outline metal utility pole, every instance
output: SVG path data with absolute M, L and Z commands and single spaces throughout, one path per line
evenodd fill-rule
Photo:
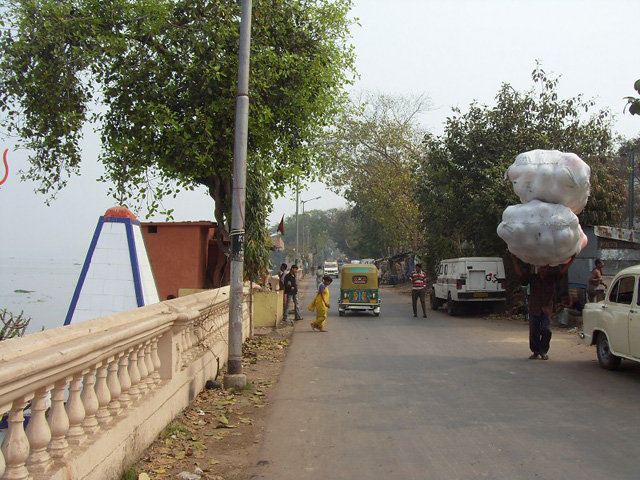
M 307 200 L 301 200 L 300 203 L 302 203 L 302 235 L 301 260 L 303 264 L 302 266 L 304 267 L 305 256 L 304 252 L 305 248 L 304 231 L 305 227 L 304 220 L 305 222 L 305 204 L 310 201 L 319 199 L 322 197 L 318 196 Z M 307 271 L 303 269 L 303 276 L 305 276 Z
M 244 297 L 243 292 L 243 266 L 244 254 L 246 179 L 249 101 L 248 87 L 249 83 L 249 71 L 252 0 L 242 0 L 239 52 L 238 85 L 236 100 L 235 134 L 234 141 L 234 167 L 232 197 L 232 212 L 230 238 L 231 247 L 230 264 L 230 299 L 228 339 L 229 356 L 227 373 L 224 378 L 224 388 L 243 388 L 246 384 L 246 377 L 242 372 L 242 326 Z
M 299 251 L 299 226 L 298 222 L 299 202 L 299 179 L 297 179 L 296 188 L 296 212 L 295 216 L 296 222 L 296 242 L 294 260 L 294 264 L 298 265 Z
M 634 203 L 635 189 L 635 180 L 636 176 L 635 171 L 635 157 L 634 159 L 635 148 L 630 151 L 630 165 L 629 188 L 628 198 L 629 208 L 629 229 L 634 229 L 634 213 L 635 207 Z

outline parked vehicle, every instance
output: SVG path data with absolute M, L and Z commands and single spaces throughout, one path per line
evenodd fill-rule
M 501 257 L 463 257 L 461 258 L 447 259 L 440 262 L 437 271 L 437 278 L 432 287 L 430 301 L 431 309 L 436 310 L 446 303 L 449 315 L 458 315 L 460 303 L 479 302 L 491 302 L 496 312 L 503 311 L 506 299 L 506 288 L 504 264 Z
M 617 370 L 620 366 L 622 359 L 640 361 L 640 299 L 638 289 L 638 284 L 640 280 L 640 264 L 622 270 L 616 274 L 604 299 L 596 303 L 587 303 L 582 311 L 583 321 L 583 332 L 581 336 L 586 345 L 595 345 L 599 362 L 602 368 L 609 370 Z
M 331 277 L 337 278 L 339 277 L 339 273 L 338 264 L 336 261 L 326 261 L 323 266 L 324 275 L 333 276 Z
M 375 265 L 359 264 L 347 264 L 342 267 L 341 277 L 340 294 L 338 302 L 338 312 L 341 317 L 348 311 L 371 311 L 377 317 L 380 313 L 380 307 L 381 303 L 379 295 L 378 282 L 378 270 Z

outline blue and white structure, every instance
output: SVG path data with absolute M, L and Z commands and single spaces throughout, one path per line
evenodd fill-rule
M 159 302 L 159 298 L 150 263 L 144 243 L 140 223 L 126 207 L 115 207 L 108 210 L 99 220 L 76 287 L 64 324 L 75 323 Z

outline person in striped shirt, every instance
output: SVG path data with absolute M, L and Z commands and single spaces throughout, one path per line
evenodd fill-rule
M 422 264 L 417 263 L 415 269 L 411 274 L 410 277 L 412 284 L 412 300 L 413 316 L 417 318 L 417 301 L 420 299 L 424 318 L 427 318 L 425 298 L 426 292 L 426 280 L 427 278 L 425 273 L 422 269 Z

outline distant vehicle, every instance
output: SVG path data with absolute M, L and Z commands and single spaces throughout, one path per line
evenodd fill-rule
M 640 265 L 636 265 L 620 271 L 613 279 L 604 300 L 596 303 L 587 303 L 582 311 L 583 321 L 583 333 L 580 335 L 586 345 L 595 345 L 599 363 L 602 368 L 609 370 L 617 370 L 620 366 L 622 359 L 640 362 L 640 300 L 638 286 L 640 279 Z
M 351 261 L 350 264 L 354 265 L 355 264 L 361 264 L 361 261 L 357 259 L 355 259 Z
M 446 303 L 448 315 L 458 315 L 460 303 L 479 302 L 491 302 L 496 312 L 503 311 L 506 301 L 506 284 L 503 260 L 499 257 L 463 257 L 440 261 L 437 271 L 437 278 L 431 289 L 430 306 L 434 311 Z
M 324 275 L 332 276 L 333 277 L 337 278 L 339 277 L 339 273 L 338 264 L 336 261 L 326 261 L 323 266 Z
M 368 264 L 345 264 L 342 269 L 340 291 L 340 296 L 338 302 L 338 312 L 339 316 L 343 316 L 349 311 L 372 312 L 375 316 L 379 316 L 381 303 L 379 295 L 378 284 L 378 270 L 376 266 Z
M 375 264 L 375 260 L 371 258 L 365 258 L 367 259 L 362 259 L 360 263 L 363 264 Z

